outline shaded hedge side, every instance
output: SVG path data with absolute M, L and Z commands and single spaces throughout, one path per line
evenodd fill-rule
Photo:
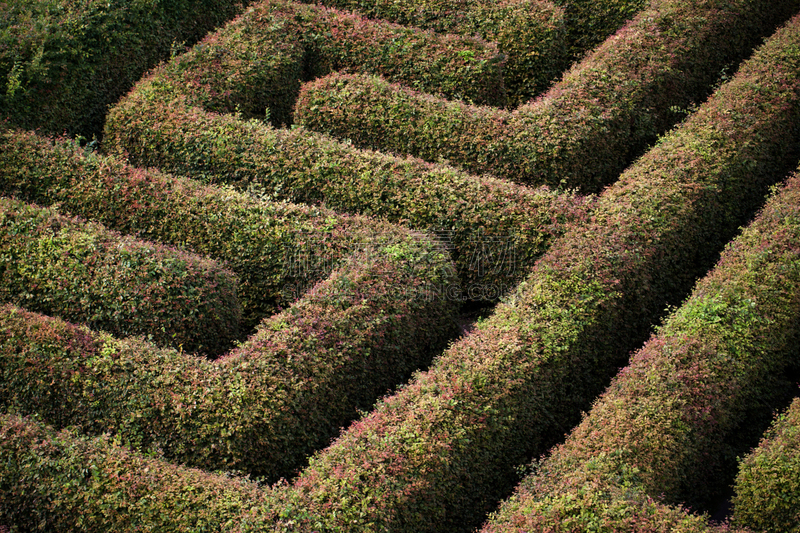
M 99 225 L 64 216 L 51 208 L 44 208 L 5 198 L 0 198 L 0 301 L 10 302 L 110 331 L 117 335 L 148 335 L 158 344 L 182 348 L 187 351 L 216 355 L 230 348 L 240 331 L 241 306 L 237 298 L 238 280 L 234 273 L 207 259 L 122 236 Z
M 741 461 L 735 485 L 735 495 L 733 499 L 733 523 L 748 527 L 754 530 L 772 533 L 794 533 L 800 530 L 800 400 L 796 399 L 787 410 L 779 415 L 758 446 Z
M 295 483 L 282 492 L 286 510 L 278 527 L 288 531 L 294 527 L 349 531 L 415 531 L 470 530 L 512 489 L 518 478 L 514 467 L 543 452 L 570 430 L 635 347 L 645 340 L 666 305 L 679 303 L 697 278 L 716 262 L 718 253 L 757 207 L 770 186 L 796 167 L 800 153 L 800 17 L 774 35 L 704 106 L 625 172 L 619 181 L 603 193 L 588 222 L 576 225 L 554 243 L 508 302 L 498 305 L 494 314 L 438 358 L 433 366 L 348 429 L 332 445 L 314 457 Z
M 295 121 L 309 129 L 349 140 L 359 147 L 409 154 L 431 161 L 443 160 L 473 173 L 490 173 L 515 182 L 532 185 L 567 186 L 594 193 L 615 180 L 621 171 L 661 134 L 683 117 L 683 109 L 703 101 L 722 70 L 735 64 L 778 25 L 800 9 L 800 2 L 704 0 L 700 1 L 654 0 L 633 20 L 563 75 L 545 94 L 512 112 L 442 100 L 377 78 L 336 73 L 303 85 L 295 107 Z
M 242 514 L 254 507 L 270 504 L 269 491 L 245 479 L 210 473 L 171 464 L 158 457 L 140 454 L 121 446 L 109 435 L 88 439 L 71 430 L 57 431 L 33 419 L 0 414 L 0 526 L 7 525 L 11 531 L 40 531 L 43 527 L 52 532 L 137 532 L 150 530 L 193 533 L 226 531 L 237 525 Z
M 224 0 L 15 0 L 0 4 L 0 85 L 0 118 L 9 119 L 18 126 L 57 134 L 82 135 L 88 138 L 101 134 L 107 107 L 119 99 L 144 72 L 183 47 L 184 43 L 193 44 L 205 34 L 242 11 L 242 1 Z
M 563 7 L 565 14 L 565 25 L 567 29 L 568 57 L 570 61 L 578 61 L 593 48 L 599 45 L 629 20 L 634 18 L 640 11 L 652 5 L 652 0 L 605 0 L 601 1 L 591 0 L 553 0 L 556 5 Z
M 800 176 L 795 176 L 771 199 L 755 221 L 728 245 L 715 269 L 697 284 L 691 297 L 671 315 L 595 403 L 590 413 L 546 459 L 534 464 L 535 472 L 526 478 L 483 529 L 484 533 L 587 530 L 624 531 L 636 524 L 636 531 L 666 531 L 676 527 L 674 519 L 697 523 L 687 530 L 702 531 L 710 528 L 666 505 L 688 504 L 693 509 L 711 509 L 714 497 L 720 498 L 733 479 L 736 457 L 757 441 L 759 428 L 767 426 L 772 410 L 797 391 L 788 371 L 800 368 L 797 356 L 800 344 Z M 769 492 L 769 483 L 758 483 L 759 491 Z M 765 505 L 752 509 L 767 516 Z

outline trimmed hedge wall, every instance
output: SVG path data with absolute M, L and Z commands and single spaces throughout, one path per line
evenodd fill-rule
M 515 106 L 523 103 L 546 88 L 568 65 L 566 34 L 563 9 L 546 0 L 502 0 L 493 4 L 480 0 L 438 0 L 434 2 L 427 0 L 382 0 L 367 2 L 356 0 L 324 0 L 319 3 L 332 7 L 355 11 L 367 17 L 387 20 L 395 23 L 433 30 L 437 32 L 465 35 L 478 35 L 488 41 L 497 43 L 501 52 L 505 54 L 504 77 L 510 105 Z M 636 5 L 644 0 L 635 0 Z
M 800 399 L 796 399 L 789 408 L 776 419 L 759 446 L 743 459 L 736 479 L 733 514 L 733 523 L 759 531 L 774 533 L 795 533 L 800 531 Z
M 503 58 L 495 45 L 473 37 L 440 34 L 381 21 L 372 21 L 356 15 L 322 7 L 294 3 L 283 0 L 271 0 L 253 5 L 245 13 L 216 32 L 210 34 L 188 52 L 173 59 L 162 69 L 196 105 L 215 111 L 262 117 L 269 107 L 269 118 L 274 124 L 291 123 L 291 110 L 301 82 L 341 69 L 353 72 L 378 74 L 393 81 L 444 97 L 463 98 L 475 103 L 500 104 L 506 99 L 502 75 Z
M 318 529 L 361 531 L 428 531 L 465 530 L 476 526 L 519 479 L 514 467 L 545 451 L 579 421 L 580 416 L 635 347 L 644 341 L 666 305 L 679 303 L 697 278 L 716 262 L 717 255 L 759 203 L 769 185 L 783 178 L 800 160 L 800 17 L 775 35 L 698 111 L 625 172 L 619 181 L 602 194 L 589 222 L 577 224 L 553 244 L 510 300 L 497 306 L 494 314 L 437 359 L 435 364 L 352 426 L 313 459 L 294 484 L 281 493 L 285 530 L 293 519 L 299 528 L 322 524 Z
M 12 531 L 39 531 L 44 529 L 55 532 L 119 532 L 162 531 L 194 533 L 227 531 L 238 523 L 242 514 L 257 506 L 268 505 L 270 501 L 269 491 L 250 481 L 170 464 L 160 458 L 139 454 L 121 446 L 110 436 L 88 439 L 66 430 L 58 432 L 34 420 L 10 415 L 0 415 L 0 530 L 4 524 Z
M 687 504 L 694 509 L 713 510 L 714 498 L 721 498 L 732 481 L 736 456 L 750 448 L 770 419 L 772 410 L 792 396 L 797 387 L 788 376 L 800 369 L 797 354 L 800 346 L 800 177 L 795 176 L 768 203 L 757 219 L 725 249 L 716 268 L 697 284 L 691 297 L 672 314 L 615 379 L 563 445 L 558 446 L 547 459 L 535 464 L 535 472 L 528 476 L 483 529 L 484 533 L 547 531 L 628 531 L 635 522 L 639 531 L 668 531 L 675 527 L 666 508 L 653 514 L 654 500 L 664 504 Z M 759 491 L 767 491 L 765 484 L 758 483 Z
M 89 153 L 69 141 L 51 141 L 26 132 L 0 129 L 0 191 L 45 204 L 56 204 L 74 214 L 97 221 L 124 233 L 171 245 L 181 246 L 223 262 L 240 277 L 238 296 L 243 308 L 243 327 L 248 330 L 281 307 L 286 308 L 307 289 L 327 276 L 353 252 L 377 244 L 379 234 L 384 239 L 406 239 L 407 231 L 379 220 L 335 214 L 327 209 L 261 200 L 229 189 L 203 185 L 197 181 L 130 167 L 112 158 Z M 443 291 L 457 292 L 455 285 L 439 287 Z
M 242 11 L 242 1 L 217 0 L 15 0 L 0 4 L 0 91 L 0 119 L 5 118 L 22 127 L 56 133 L 79 134 L 90 138 L 101 133 L 107 108 L 121 97 L 144 72 L 183 46 L 184 42 L 193 43 L 209 31 Z
M 120 340 L 6 306 L 0 316 L 0 354 L 2 373 L 0 404 L 23 414 L 37 413 L 54 426 L 76 425 L 91 435 L 111 430 L 128 446 L 162 452 L 168 458 L 199 468 L 243 471 L 272 481 L 292 474 L 313 450 L 323 446 L 362 409 L 369 409 L 376 398 L 409 377 L 412 371 L 426 364 L 457 333 L 457 305 L 435 291 L 454 282 L 448 261 L 438 246 L 419 235 L 377 234 L 371 249 L 352 253 L 344 265 L 286 310 L 263 321 L 255 335 L 214 363 L 173 350 L 159 350 L 141 340 Z
M 155 71 L 110 112 L 106 126 L 105 149 L 115 155 L 128 157 L 133 165 L 158 168 L 212 182 L 232 184 L 239 189 L 255 188 L 275 197 L 310 204 L 322 203 L 338 211 L 381 217 L 425 231 L 440 233 L 449 241 L 465 294 L 482 292 L 480 299 L 494 300 L 513 287 L 545 249 L 552 237 L 560 234 L 566 222 L 584 217 L 593 200 L 543 189 L 532 190 L 486 176 L 474 177 L 441 165 L 432 165 L 418 160 L 356 150 L 350 146 L 314 134 L 302 128 L 276 129 L 262 122 L 210 111 L 231 110 L 245 98 L 223 79 L 207 77 L 204 73 L 213 61 L 204 55 L 205 48 L 199 46 L 187 55 Z M 213 67 L 231 79 L 238 79 L 244 67 L 234 62 Z M 248 84 L 240 83 L 241 94 L 249 94 Z
M 344 9 L 351 9 L 373 18 L 379 18 L 441 32 L 469 35 L 477 34 L 489 41 L 497 42 L 501 51 L 506 54 L 505 79 L 509 95 L 509 103 L 513 106 L 521 104 L 542 91 L 574 61 L 603 41 L 648 4 L 646 0 L 556 0 L 552 2 L 537 0 L 507 0 L 493 3 L 482 0 L 381 0 L 366 2 L 359 0 L 322 0 L 323 4 Z
M 359 147 L 411 154 L 430 161 L 445 160 L 468 171 L 478 173 L 488 172 L 521 184 L 577 187 L 593 193 L 615 180 L 620 172 L 644 149 L 684 115 L 678 110 L 703 100 L 722 69 L 740 60 L 780 23 L 800 9 L 800 2 L 706 0 L 691 2 L 680 0 L 655 0 L 630 23 L 565 74 L 546 94 L 512 112 L 451 102 L 409 90 L 374 77 L 334 74 L 304 85 L 295 108 L 295 122 L 310 129 L 350 140 Z
M 378 74 L 416 89 L 451 98 L 462 99 L 479 104 L 502 105 L 506 100 L 506 91 L 503 79 L 504 56 L 498 50 L 496 45 L 471 36 L 444 35 L 380 21 L 369 20 L 354 14 L 326 8 L 286 4 L 291 7 L 286 15 L 296 20 L 304 17 L 303 23 L 295 31 L 311 55 L 310 62 L 311 76 L 323 75 L 339 69 Z
M 63 216 L 50 208 L 43 208 L 0 197 L 0 301 L 13 303 L 80 322 L 121 335 L 148 335 L 157 343 L 215 355 L 227 350 L 238 336 L 241 314 L 237 293 L 238 280 L 234 274 L 210 260 L 119 235 L 99 225 Z

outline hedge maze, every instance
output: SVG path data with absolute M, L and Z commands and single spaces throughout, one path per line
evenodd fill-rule
M 654 0 L 627 25 L 577 63 L 539 97 L 511 110 L 472 106 L 419 93 L 380 77 L 335 73 L 304 85 L 296 104 L 295 121 L 312 130 L 351 140 L 360 147 L 412 154 L 429 161 L 445 160 L 472 173 L 489 172 L 519 184 L 575 187 L 593 193 L 614 181 L 623 169 L 653 141 L 684 117 L 683 110 L 704 100 L 722 68 L 731 67 L 748 54 L 761 37 L 771 34 L 777 23 L 792 13 L 792 6 L 784 2 L 766 6 L 748 1 L 734 2 Z
M 503 0 L 260 2 L 28 0 L 0 5 L 0 488 L 0 531 L 387 532 L 800 531 L 800 410 L 798 406 L 800 286 L 800 2 L 756 0 Z
M 697 284 L 691 296 L 665 322 L 615 379 L 563 445 L 556 447 L 548 458 L 536 464 L 535 473 L 524 480 L 512 498 L 496 513 L 483 531 L 589 530 L 600 522 L 604 530 L 625 530 L 637 522 L 651 531 L 666 525 L 688 531 L 706 531 L 706 525 L 679 508 L 668 506 L 683 503 L 703 507 L 703 500 L 724 492 L 727 472 L 735 472 L 734 458 L 746 452 L 753 439 L 753 431 L 770 419 L 770 408 L 796 393 L 796 384 L 788 376 L 798 376 L 798 336 L 800 263 L 798 201 L 800 181 L 795 175 L 771 198 L 756 220 L 728 245 L 715 268 Z M 778 471 L 784 474 L 768 484 L 791 493 L 793 482 L 788 471 Z M 746 507 L 752 512 L 754 501 L 737 505 L 737 522 L 745 523 Z M 738 498 L 745 499 L 747 481 L 741 481 Z M 775 530 L 790 531 L 790 522 Z M 772 521 L 768 511 L 761 520 Z

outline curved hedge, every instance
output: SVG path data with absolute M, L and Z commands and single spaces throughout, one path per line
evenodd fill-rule
M 613 33 L 647 4 L 646 0 L 556 0 L 552 2 L 537 0 L 505 0 L 494 3 L 481 0 L 381 0 L 366 2 L 359 0 L 322 0 L 323 4 L 344 9 L 351 9 L 370 17 L 379 18 L 441 32 L 469 35 L 477 34 L 489 41 L 497 42 L 501 51 L 506 54 L 505 79 L 510 104 L 516 107 L 543 90 L 572 63 Z
M 334 74 L 304 85 L 295 108 L 295 122 L 310 129 L 350 140 L 359 147 L 411 154 L 430 161 L 445 160 L 475 174 L 487 172 L 522 184 L 578 187 L 591 193 L 614 181 L 620 172 L 653 141 L 683 116 L 675 110 L 703 100 L 722 69 L 742 59 L 775 26 L 800 9 L 800 2 L 704 0 L 700 1 L 656 0 L 623 28 L 566 73 L 563 78 L 540 97 L 512 112 L 448 101 L 409 90 L 374 77 Z
M 157 343 L 215 355 L 227 350 L 239 334 L 241 307 L 237 298 L 238 280 L 234 274 L 210 260 L 119 235 L 99 225 L 59 215 L 55 210 L 33 206 L 12 199 L 0 198 L 0 301 L 13 303 L 80 322 L 121 335 L 148 335 Z
M 107 108 L 121 97 L 143 73 L 186 42 L 193 43 L 220 24 L 241 12 L 243 2 L 227 0 L 16 0 L 0 4 L 0 100 L 0 119 L 7 118 L 20 127 L 90 137 L 101 133 Z
M 250 481 L 170 464 L 162 459 L 133 452 L 121 446 L 110 436 L 91 439 L 77 435 L 74 431 L 57 431 L 34 420 L 5 414 L 0 416 L 0 530 L 4 524 L 23 531 L 37 531 L 46 526 L 47 531 L 72 532 L 105 532 L 164 531 L 194 533 L 227 531 L 238 523 L 242 514 L 257 506 L 269 505 L 270 492 Z
M 588 223 L 578 224 L 553 243 L 512 298 L 436 360 L 434 365 L 341 434 L 333 444 L 315 456 L 293 485 L 282 492 L 285 519 L 307 527 L 361 531 L 437 531 L 473 528 L 517 482 L 516 466 L 543 452 L 579 421 L 580 416 L 635 347 L 644 341 L 667 303 L 678 303 L 751 213 L 770 186 L 796 167 L 800 152 L 800 16 L 773 37 L 699 110 L 624 173 L 620 180 L 601 195 Z
M 478 35 L 485 40 L 497 43 L 500 51 L 506 55 L 503 72 L 510 105 L 518 105 L 546 88 L 568 65 L 564 10 L 548 0 L 502 0 L 493 4 L 480 0 L 451 0 L 445 1 L 415 0 L 362 2 L 358 0 L 322 0 L 321 4 L 336 8 L 356 11 L 366 17 L 387 20 L 395 23 L 433 30 L 437 32 L 465 35 Z M 628 3 L 640 4 L 643 0 Z
M 284 0 L 270 0 L 255 4 L 239 17 L 205 38 L 188 52 L 175 58 L 160 70 L 178 83 L 193 104 L 210 110 L 262 117 L 268 107 L 269 118 L 274 124 L 291 123 L 291 110 L 301 82 L 338 70 L 379 74 L 396 82 L 445 97 L 462 98 L 479 103 L 502 103 L 506 97 L 502 76 L 503 57 L 494 45 L 472 37 L 439 34 L 380 21 L 371 21 L 357 15 L 322 7 L 294 3 Z
M 362 409 L 368 409 L 376 398 L 407 378 L 416 369 L 426 364 L 457 332 L 456 304 L 435 291 L 453 282 L 449 263 L 440 248 L 420 235 L 399 232 L 376 235 L 371 248 L 350 255 L 344 265 L 283 312 L 265 319 L 251 338 L 214 363 L 176 350 L 157 350 L 151 345 L 135 339 L 121 341 L 10 307 L 4 308 L 0 320 L 0 355 L 2 371 L 0 403 L 20 413 L 37 413 L 56 426 L 78 425 L 87 433 L 115 432 L 127 446 L 160 451 L 170 459 L 211 470 L 239 470 L 272 480 L 289 475 L 303 464 L 307 455 L 325 444 Z
M 275 129 L 265 123 L 219 112 L 235 110 L 258 87 L 266 95 L 272 86 L 243 80 L 257 80 L 256 71 L 271 75 L 274 69 L 268 67 L 275 55 L 266 55 L 260 62 L 220 61 L 205 54 L 210 48 L 203 45 L 151 74 L 110 112 L 106 126 L 105 148 L 115 155 L 126 156 L 136 166 L 153 167 L 217 183 L 230 183 L 242 190 L 252 186 L 281 199 L 312 204 L 320 203 L 339 211 L 381 217 L 427 231 L 444 233 L 452 245 L 454 259 L 467 294 L 472 286 L 494 299 L 513 287 L 568 221 L 584 217 L 591 200 L 544 189 L 532 190 L 489 177 L 474 177 L 441 165 L 433 165 L 417 160 L 355 150 L 350 146 L 316 135 L 302 128 Z M 225 78 L 205 75 L 213 67 L 214 72 L 225 73 Z M 218 37 L 210 36 L 206 42 L 212 42 Z
M 797 355 L 800 345 L 800 177 L 795 176 L 771 199 L 755 221 L 725 249 L 715 269 L 697 284 L 691 297 L 672 314 L 615 379 L 576 429 L 528 476 L 483 529 L 484 533 L 583 530 L 624 531 L 637 522 L 637 531 L 667 531 L 675 527 L 664 519 L 681 513 L 667 511 L 664 505 L 658 514 L 648 510 L 657 504 L 688 504 L 695 509 L 711 509 L 715 498 L 724 494 L 735 473 L 735 457 L 757 441 L 759 428 L 767 426 L 773 409 L 797 390 L 788 373 L 800 369 Z M 758 483 L 758 490 L 767 493 L 769 484 Z M 774 531 L 789 531 L 779 525 Z M 760 512 L 769 507 L 757 505 Z
M 795 533 L 800 531 L 800 400 L 796 399 L 787 410 L 777 418 L 758 446 L 742 460 L 736 480 L 733 502 L 733 523 L 759 531 L 774 533 Z
M 286 308 L 307 289 L 330 274 L 351 253 L 377 244 L 379 234 L 385 239 L 404 235 L 404 229 L 373 219 L 335 214 L 328 209 L 255 199 L 249 195 L 149 170 L 136 169 L 111 158 L 88 153 L 70 141 L 51 141 L 27 132 L 0 130 L 0 191 L 45 204 L 57 204 L 76 215 L 95 220 L 124 233 L 171 245 L 181 246 L 223 262 L 240 277 L 238 297 L 243 307 L 243 329 L 250 329 L 279 308 Z M 456 295 L 457 285 L 439 287 Z

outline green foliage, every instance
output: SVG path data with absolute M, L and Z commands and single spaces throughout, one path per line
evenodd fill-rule
M 488 41 L 497 42 L 501 51 L 506 54 L 505 80 L 509 95 L 509 104 L 514 107 L 524 103 L 542 91 L 574 61 L 603 41 L 648 4 L 646 0 L 552 0 L 508 0 L 497 2 L 481 0 L 384 0 L 366 2 L 359 0 L 323 0 L 323 4 L 344 9 L 351 9 L 367 16 L 434 30 L 438 32 L 480 36 Z
M 248 108 L 244 103 L 254 91 L 269 95 L 272 87 L 284 87 L 290 79 L 266 81 L 272 76 L 282 77 L 280 54 L 272 53 L 277 43 L 285 43 L 285 26 L 272 27 L 273 13 L 254 10 L 177 59 L 154 71 L 109 113 L 106 128 L 105 148 L 139 166 L 152 167 L 218 183 L 229 183 L 241 190 L 258 189 L 277 198 L 309 204 L 324 202 L 327 207 L 341 211 L 381 217 L 427 231 L 444 234 L 453 248 L 453 255 L 466 295 L 473 286 L 484 295 L 475 299 L 495 300 L 513 287 L 568 221 L 584 217 L 591 200 L 546 189 L 530 190 L 488 176 L 477 178 L 441 165 L 430 165 L 417 160 L 355 150 L 351 146 L 312 134 L 303 128 L 277 129 L 256 120 L 244 120 L 264 107 L 266 100 Z M 234 51 L 239 47 L 267 60 L 246 63 Z M 288 111 L 274 104 L 271 118 L 287 117 Z M 219 44 L 241 34 L 251 36 L 224 47 Z M 283 40 L 267 39 L 274 33 Z M 320 13 L 311 9 L 309 17 Z M 423 60 L 415 68 L 423 69 Z
M 777 417 L 759 445 L 741 461 L 735 487 L 733 522 L 737 525 L 771 533 L 795 533 L 800 531 L 800 400 L 796 399 L 791 406 Z
M 0 310 L 1 405 L 11 411 L 26 414 L 38 413 L 45 421 L 60 426 L 75 425 L 91 435 L 113 430 L 123 444 L 143 450 L 158 451 L 171 460 L 210 470 L 238 470 L 273 481 L 293 473 L 312 451 L 326 444 L 342 427 L 417 368 L 426 365 L 455 332 L 455 304 L 434 291 L 453 282 L 448 260 L 436 245 L 420 235 L 376 235 L 374 250 L 355 252 L 325 280 L 314 286 L 289 308 L 263 321 L 255 335 L 214 363 L 174 350 L 160 350 L 137 338 L 122 341 L 9 306 Z M 394 256 L 380 252 L 387 248 L 403 252 Z
M 0 4 L 0 74 L 0 117 L 25 128 L 38 128 L 48 132 L 87 136 L 100 135 L 107 107 L 118 99 L 148 69 L 169 56 L 177 43 L 194 42 L 205 33 L 241 11 L 241 2 L 226 0 L 17 0 Z
M 413 155 L 429 161 L 445 161 L 473 173 L 489 173 L 519 183 L 530 185 L 568 186 L 595 193 L 616 179 L 621 171 L 663 133 L 684 117 L 673 110 L 704 101 L 722 68 L 738 62 L 776 26 L 800 7 L 799 2 L 780 3 L 710 0 L 687 2 L 680 0 L 654 0 L 619 32 L 577 63 L 544 94 L 512 112 L 449 101 L 419 93 L 379 78 L 336 73 L 303 85 L 295 107 L 295 121 L 312 130 L 350 140 L 359 147 Z
M 238 295 L 243 307 L 243 327 L 248 330 L 279 308 L 287 307 L 306 290 L 341 266 L 348 256 L 365 246 L 374 247 L 382 240 L 400 245 L 408 236 L 406 231 L 394 225 L 364 217 L 339 215 L 327 209 L 257 199 L 229 188 L 203 185 L 197 181 L 134 168 L 111 158 L 88 153 L 70 141 L 53 142 L 29 133 L 7 130 L 0 133 L 0 191 L 21 196 L 31 201 L 49 204 L 56 203 L 73 214 L 98 221 L 118 231 L 161 243 L 184 247 L 222 262 L 236 273 L 240 280 Z M 432 285 L 444 280 L 426 279 L 425 283 Z
M 715 268 L 697 284 L 691 296 L 667 320 L 619 374 L 564 443 L 553 450 L 549 457 L 535 464 L 532 472 L 493 516 L 483 531 L 487 533 L 538 530 L 548 523 L 556 531 L 625 531 L 667 531 L 677 527 L 676 520 L 694 522 L 688 531 L 712 530 L 701 517 L 690 518 L 678 504 L 688 504 L 695 509 L 709 508 L 713 498 L 727 490 L 734 469 L 733 458 L 748 448 L 768 421 L 772 410 L 796 390 L 788 376 L 800 369 L 796 356 L 800 343 L 798 323 L 800 309 L 800 175 L 795 175 L 767 204 L 755 221 L 727 246 Z M 754 519 L 737 521 L 739 525 L 785 532 L 799 518 L 790 501 L 799 484 L 789 481 L 797 471 L 757 470 L 772 461 L 752 458 L 741 472 L 741 515 L 749 514 Z M 786 501 L 785 521 L 765 497 L 775 502 Z M 782 450 L 779 444 L 770 450 Z
M 92 439 L 80 436 L 73 430 L 57 431 L 35 420 L 5 414 L 0 416 L 0 523 L 14 525 L 12 531 L 38 531 L 45 525 L 50 532 L 129 532 L 151 530 L 193 533 L 214 533 L 231 529 L 251 508 L 271 505 L 272 501 L 268 490 L 244 479 L 177 466 L 157 457 L 136 453 L 118 444 L 113 436 L 106 435 Z
M 375 122 L 374 137 L 383 118 L 445 162 L 449 149 L 501 176 L 508 161 L 555 184 L 598 189 L 705 95 L 718 64 L 740 57 L 798 2 L 658 2 L 563 78 L 558 99 L 543 98 L 511 113 L 425 97 L 374 78 L 355 78 L 352 73 L 374 73 L 441 96 L 503 104 L 502 56 L 481 40 L 441 36 L 367 20 L 332 10 L 276 2 L 260 5 L 183 56 L 181 38 L 161 40 L 161 27 L 140 28 L 160 2 L 127 2 L 136 29 L 174 57 L 137 86 L 109 117 L 108 147 L 134 162 L 236 187 L 264 201 L 81 152 L 76 143 L 53 142 L 4 128 L 0 135 L 0 181 L 4 190 L 99 218 L 116 228 L 210 254 L 242 274 L 247 324 L 303 294 L 285 310 L 263 321 L 254 336 L 221 360 L 210 362 L 134 338 L 123 340 L 7 305 L 0 309 L 0 405 L 15 413 L 36 413 L 50 423 L 105 437 L 91 442 L 7 416 L 0 423 L 0 524 L 33 530 L 439 531 L 472 529 L 519 478 L 516 467 L 563 437 L 668 305 L 678 303 L 765 193 L 800 157 L 798 23 L 778 33 L 731 81 L 596 199 L 515 186 L 494 178 L 469 176 L 445 166 L 353 149 L 299 127 L 280 131 L 264 124 L 290 124 L 301 81 L 345 69 L 318 84 L 334 82 L 337 90 L 319 98 L 317 109 L 351 107 Z M 731 293 L 703 294 L 672 316 L 586 420 L 557 458 L 536 463 L 525 489 L 540 494 L 538 510 L 513 518 L 527 530 L 722 531 L 653 495 L 677 500 L 706 490 L 724 462 L 752 436 L 742 424 L 786 387 L 777 375 L 796 340 L 796 235 L 781 221 L 775 234 L 726 251 L 717 281 Z M 110 95 L 92 72 L 98 52 L 111 66 L 95 68 L 125 91 L 150 53 L 135 37 L 111 54 L 129 28 L 117 28 L 116 3 L 83 3 L 62 13 L 49 1 L 14 4 L 13 25 L 0 27 L 0 119 L 60 131 L 84 118 L 96 128 L 108 99 L 88 113 L 79 105 L 88 90 Z M 508 48 L 507 80 L 524 87 L 511 98 L 536 90 L 554 70 L 532 70 L 539 60 L 558 61 L 565 44 L 576 57 L 640 7 L 641 1 L 524 2 L 479 6 L 467 0 L 440 14 Z M 454 332 L 453 274 L 440 242 L 366 218 L 336 215 L 330 208 L 382 217 L 430 231 L 444 231 L 463 286 L 507 287 L 525 279 L 487 319 L 371 412 L 372 402 L 427 362 Z M 94 257 L 82 252 L 91 238 L 71 240 L 48 236 L 11 245 L 2 268 L 39 260 L 43 268 L 23 268 L 37 287 L 60 275 L 59 295 Z M 263 491 L 244 481 L 174 467 L 153 456 L 215 470 L 242 471 L 270 480 L 292 475 L 360 412 L 363 417 L 316 457 L 294 482 Z M 509 250 L 517 253 L 516 271 L 485 272 L 481 253 L 496 259 Z M 221 13 L 192 5 L 168 27 Z M 518 56 L 534 49 L 522 42 L 534 33 L 543 45 L 517 69 Z M 786 217 L 800 202 L 794 195 L 782 215 L 767 209 L 759 220 Z M 270 201 L 275 196 L 325 207 L 302 207 Z M 309 260 L 287 273 L 286 255 Z M 372 246 L 352 248 L 348 237 L 367 238 Z M 414 138 L 405 118 L 424 123 Z M 487 30 L 467 25 L 476 11 Z M 409 14 L 408 3 L 392 2 L 397 14 Z M 792 473 L 768 471 L 777 480 Z
M 86 223 L 60 215 L 52 209 L 41 208 L 0 197 L 0 300 L 85 323 L 121 335 L 147 335 L 160 344 L 181 347 L 187 351 L 218 354 L 227 349 L 238 334 L 241 307 L 236 296 L 238 281 L 234 274 L 211 261 L 116 234 L 97 224 Z
M 515 466 L 543 453 L 577 423 L 629 354 L 646 339 L 665 305 L 680 303 L 695 282 L 718 259 L 718 253 L 756 209 L 769 187 L 796 167 L 800 151 L 800 17 L 771 37 L 697 112 L 627 170 L 599 198 L 589 220 L 574 225 L 548 249 L 513 295 L 471 333 L 442 354 L 427 372 L 420 373 L 398 393 L 381 401 L 376 408 L 315 457 L 293 485 L 280 496 L 292 505 L 291 517 L 310 530 L 317 521 L 327 530 L 414 531 L 468 530 L 474 527 L 518 479 Z M 747 309 L 746 302 L 733 299 L 726 309 Z M 693 414 L 704 421 L 702 410 Z M 781 330 L 792 335 L 795 327 Z M 782 299 L 773 300 L 779 310 Z
M 505 54 L 504 79 L 508 94 L 508 105 L 515 106 L 523 103 L 546 88 L 568 65 L 566 35 L 563 10 L 546 0 L 506 0 L 498 2 L 487 2 L 480 0 L 402 0 L 384 0 L 365 2 L 358 0 L 323 0 L 322 5 L 355 11 L 367 17 L 388 20 L 396 23 L 428 29 L 438 32 L 465 35 L 478 35 L 487 41 L 496 42 L 501 52 Z
M 447 288 L 457 285 L 450 259 L 440 245 L 424 236 L 380 221 L 338 216 L 326 210 L 257 201 L 244 195 L 127 167 L 112 159 L 85 154 L 73 143 L 53 144 L 34 135 L 6 131 L 3 136 L 4 184 L 7 188 L 101 218 L 118 227 L 212 251 L 243 270 L 250 281 L 264 286 L 295 281 L 295 293 L 283 297 L 287 303 L 301 295 L 288 309 L 263 321 L 255 335 L 214 364 L 174 351 L 160 351 L 141 341 L 120 342 L 66 327 L 7 307 L 3 311 L 3 404 L 23 413 L 38 413 L 52 424 L 81 426 L 88 434 L 112 430 L 129 446 L 161 451 L 169 458 L 204 468 L 241 470 L 273 480 L 291 474 L 313 450 L 325 444 L 346 423 L 417 368 L 424 365 L 456 332 L 457 302 L 447 297 Z M 59 279 L 75 279 L 86 261 L 53 264 Z M 258 278 L 261 260 L 275 277 Z M 96 339 L 88 346 L 75 341 L 89 335 Z M 281 252 L 298 260 L 296 271 Z M 156 319 L 159 325 L 175 323 L 169 317 Z M 23 247 L 33 241 L 26 235 L 20 237 Z M 49 161 L 49 165 L 30 165 L 35 160 Z M 35 323 L 45 323 L 40 331 L 33 333 Z M 328 277 L 308 290 L 310 282 Z M 119 301 L 128 306 L 132 299 L 126 296 Z M 116 279 L 99 270 L 102 278 Z M 34 358 L 42 364 L 27 365 Z

